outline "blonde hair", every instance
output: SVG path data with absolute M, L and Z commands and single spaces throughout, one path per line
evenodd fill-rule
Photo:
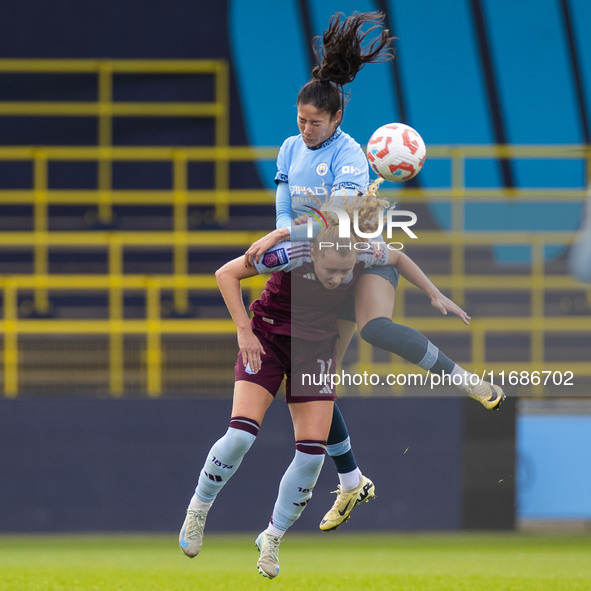
M 379 198 L 376 193 L 383 179 L 378 177 L 370 186 L 366 195 L 361 195 L 352 197 L 332 196 L 321 208 L 327 223 L 326 227 L 321 230 L 315 238 L 313 245 L 314 254 L 321 252 L 320 244 L 332 244 L 332 248 L 344 256 L 358 253 L 354 245 L 360 243 L 367 243 L 369 240 L 356 234 L 354 230 L 358 229 L 360 233 L 367 234 L 375 231 L 381 214 L 395 206 L 388 201 Z M 326 210 L 326 206 L 338 206 L 347 213 L 350 225 L 349 237 L 339 237 L 340 229 L 338 216 L 333 212 Z M 353 221 L 356 217 L 357 221 L 356 228 L 354 228 Z

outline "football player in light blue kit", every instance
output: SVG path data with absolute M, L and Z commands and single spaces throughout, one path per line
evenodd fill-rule
M 313 148 L 308 145 L 324 136 L 322 125 L 316 123 L 318 114 L 313 107 L 306 105 L 298 109 L 298 123 L 306 136 L 301 134 L 288 138 L 281 147 L 277 160 L 278 171 L 275 180 L 277 184 L 276 203 L 276 222 L 278 228 L 289 228 L 293 239 L 306 240 L 307 224 L 293 225 L 293 219 L 310 214 L 309 206 L 315 208 L 332 194 L 341 195 L 354 195 L 366 193 L 369 182 L 368 163 L 361 146 L 338 126 L 330 137 Z
M 306 240 L 307 224 L 301 222 L 311 211 L 310 207 L 316 208 L 330 196 L 367 194 L 369 175 L 367 159 L 360 145 L 340 129 L 345 105 L 344 85 L 352 82 L 364 64 L 392 59 L 391 42 L 388 31 L 382 28 L 384 16 L 380 13 L 359 13 L 342 20 L 340 14 L 333 16 L 323 36 L 323 53 L 317 54 L 319 65 L 312 70 L 313 79 L 300 90 L 297 101 L 297 121 L 300 134 L 286 139 L 278 153 L 276 183 L 276 230 L 254 243 L 245 254 L 247 266 L 283 239 Z M 398 274 L 394 267 L 374 267 L 366 270 L 354 289 L 354 301 L 341 310 L 339 325 L 340 336 L 337 363 L 341 362 L 352 336 L 356 322 L 362 338 L 371 344 L 391 352 L 434 373 L 462 371 L 429 340 L 415 329 L 392 322 Z M 327 451 L 335 462 L 340 480 L 336 501 L 320 523 L 320 530 L 332 531 L 349 518 L 351 512 L 360 502 L 375 497 L 374 484 L 360 472 L 354 457 L 347 428 L 339 409 L 335 404 Z M 466 380 L 464 391 L 490 409 L 497 409 L 505 396 L 500 388 L 484 382 L 474 386 Z M 375 25 L 364 31 L 360 29 L 368 23 Z

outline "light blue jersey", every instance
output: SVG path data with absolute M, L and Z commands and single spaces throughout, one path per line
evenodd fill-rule
M 335 191 L 341 194 L 357 194 L 366 192 L 369 184 L 369 172 L 367 159 L 360 145 L 350 136 L 338 128 L 334 134 L 317 148 L 308 148 L 300 135 L 287 138 L 280 149 L 277 160 L 277 174 L 274 181 L 278 184 L 276 203 L 276 228 L 289 228 L 297 216 L 310 213 L 306 205 L 317 208 Z

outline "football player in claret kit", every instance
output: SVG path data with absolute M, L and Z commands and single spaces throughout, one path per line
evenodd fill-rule
M 364 242 L 360 237 L 340 238 L 337 225 L 330 225 L 318 234 L 314 243 L 281 242 L 259 258 L 254 267 L 245 266 L 241 257 L 226 264 L 216 274 L 219 286 L 237 330 L 239 352 L 235 370 L 236 381 L 229 427 L 224 436 L 213 445 L 200 472 L 195 493 L 191 499 L 179 538 L 181 549 L 189 557 L 195 557 L 201 549 L 206 517 L 218 493 L 239 467 L 243 458 L 254 442 L 265 414 L 286 376 L 286 400 L 289 406 L 294 427 L 296 449 L 294 458 L 282 477 L 272 516 L 267 528 L 255 540 L 261 554 L 257 564 L 260 574 L 273 579 L 279 572 L 278 549 L 284 533 L 300 516 L 311 496 L 323 463 L 336 398 L 330 378 L 330 368 L 335 366 L 338 312 L 348 293 L 366 269 L 375 266 L 396 266 L 402 275 L 427 294 L 432 304 L 444 314 L 452 312 L 468 325 L 468 315 L 440 292 L 414 262 L 399 251 L 370 248 L 359 253 L 352 245 Z M 257 274 L 273 272 L 260 298 L 250 305 L 254 316 L 250 321 L 242 299 L 239 281 Z M 305 375 L 318 375 L 327 379 L 304 380 Z M 368 501 L 370 488 L 361 498 Z M 461 367 L 455 366 L 453 371 L 464 372 Z
M 312 70 L 312 79 L 300 91 L 297 98 L 297 123 L 300 133 L 285 140 L 278 153 L 276 181 L 276 230 L 257 241 L 246 252 L 245 259 L 247 266 L 282 240 L 306 240 L 308 225 L 295 223 L 329 197 L 367 194 L 369 182 L 368 161 L 361 146 L 341 129 L 347 97 L 343 87 L 352 82 L 364 64 L 393 59 L 392 38 L 383 26 L 383 13 L 357 13 L 341 21 L 341 14 L 333 16 L 323 36 L 321 49 L 314 46 L 319 64 Z M 357 325 L 363 339 L 373 345 L 387 350 L 432 372 L 443 370 L 451 371 L 452 364 L 441 357 L 437 348 L 424 337 L 412 329 L 392 322 L 398 274 L 394 267 L 372 266 L 364 271 L 348 300 L 339 312 L 337 366 L 339 366 Z M 336 404 L 326 452 L 334 459 L 340 481 L 335 502 L 321 521 L 320 530 L 332 531 L 348 519 L 361 496 L 370 490 L 370 498 L 375 496 L 372 481 L 361 473 L 354 456 L 347 427 L 339 408 Z M 481 381 L 468 393 L 490 410 L 498 408 L 504 397 L 500 388 Z

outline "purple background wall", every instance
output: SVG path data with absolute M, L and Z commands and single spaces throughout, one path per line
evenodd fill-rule
M 227 429 L 230 401 L 125 401 L 30 399 L 0 402 L 0 531 L 93 531 L 128 530 L 171 531 L 179 527 L 209 446 Z M 455 529 L 464 525 L 463 491 L 467 476 L 463 467 L 465 403 L 457 399 L 345 399 L 340 404 L 348 420 L 359 465 L 375 482 L 379 499 L 360 508 L 364 519 L 351 519 L 350 529 Z M 287 406 L 278 400 L 271 407 L 259 437 L 237 474 L 222 492 L 208 521 L 208 530 L 256 530 L 264 527 L 270 514 L 281 474 L 293 456 L 293 434 Z M 313 499 L 297 526 L 300 530 L 315 529 L 325 510 L 331 505 L 337 480 L 331 460 L 327 459 Z M 509 459 L 500 468 L 510 486 L 513 467 Z M 478 453 L 490 453 L 497 444 L 491 440 Z M 480 466 L 479 478 L 487 477 L 486 463 Z M 499 475 L 489 474 L 491 482 Z M 481 416 L 492 416 L 482 410 Z

